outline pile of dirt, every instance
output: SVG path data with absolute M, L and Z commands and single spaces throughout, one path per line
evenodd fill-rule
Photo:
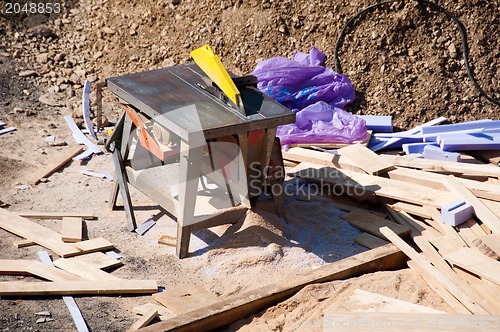
M 0 137 L 0 206 L 11 210 L 64 211 L 92 210 L 99 216 L 98 220 L 85 222 L 88 238 L 102 236 L 113 242 L 122 252 L 125 265 L 112 273 L 120 278 L 157 279 L 164 287 L 202 286 L 222 298 L 285 279 L 364 250 L 351 240 L 360 233 L 338 217 L 341 212 L 330 205 L 328 198 L 318 197 L 305 201 L 295 196 L 287 198 L 289 225 L 272 215 L 272 203 L 264 202 L 236 225 L 196 233 L 192 241 L 192 257 L 180 261 L 173 256 L 174 248 L 157 244 L 160 235 L 176 236 L 176 223 L 166 216 L 161 216 L 154 227 L 142 237 L 126 230 L 123 211 L 109 211 L 107 202 L 112 186 L 111 181 L 83 176 L 80 171 L 90 168 L 95 171 L 113 172 L 113 163 L 110 154 L 96 156 L 85 164 L 73 163 L 51 176 L 49 181 L 28 189 L 19 189 L 32 172 L 46 165 L 68 147 L 48 146 L 44 138 L 52 134 L 69 145 L 76 145 L 62 117 L 66 113 L 81 117 L 81 93 L 85 78 L 96 83 L 112 76 L 189 62 L 191 50 L 208 43 L 230 70 L 237 74 L 249 74 L 260 60 L 278 56 L 291 57 L 295 49 L 307 53 L 313 46 L 327 53 L 327 66 L 334 67 L 334 48 L 341 28 L 349 18 L 375 1 L 237 0 L 214 1 L 174 0 L 125 1 L 121 0 L 62 0 L 62 13 L 54 15 L 0 15 L 0 119 L 18 131 Z M 342 68 L 357 89 L 357 100 L 348 110 L 361 114 L 393 115 L 395 125 L 407 129 L 438 116 L 446 116 L 453 122 L 476 119 L 500 117 L 500 109 L 479 96 L 466 76 L 459 33 L 447 16 L 415 1 L 396 1 L 360 17 L 348 31 L 339 53 Z M 489 95 L 499 97 L 500 58 L 499 35 L 499 1 L 446 0 L 439 3 L 453 12 L 467 28 L 472 67 L 479 83 Z M 0 327 L 17 331 L 54 331 L 67 329 L 72 319 L 60 299 L 15 299 L 0 299 Z M 134 322 L 131 308 L 151 301 L 150 297 L 80 297 L 77 301 L 91 330 L 123 331 Z M 399 271 L 385 274 L 368 275 L 349 282 L 390 296 L 447 310 L 438 297 L 410 272 Z M 290 316 L 297 320 L 317 317 L 322 300 L 314 302 L 307 289 L 289 302 L 268 311 L 247 328 L 293 329 L 284 319 Z M 37 259 L 38 246 L 18 250 L 11 243 L 19 238 L 0 229 L 0 259 Z M 109 120 L 115 121 L 120 111 L 114 97 L 104 93 L 104 113 Z M 50 309 L 55 320 L 45 324 L 36 324 L 35 312 Z M 137 220 L 144 221 L 159 213 L 154 207 L 137 210 Z M 151 201 L 133 190 L 132 197 L 137 206 L 151 206 Z M 47 227 L 60 231 L 60 221 L 37 221 Z M 404 282 L 391 284 L 387 278 L 401 278 Z M 337 290 L 348 284 L 332 283 Z M 15 280 L 19 277 L 1 277 L 1 280 Z M 314 317 L 305 315 L 310 308 Z M 328 303 L 335 300 L 335 291 Z

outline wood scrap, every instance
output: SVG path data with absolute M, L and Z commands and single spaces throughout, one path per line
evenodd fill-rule
M 421 186 L 410 184 L 395 180 L 349 171 L 344 169 L 340 170 L 333 167 L 329 167 L 308 163 L 301 163 L 297 167 L 290 171 L 291 175 L 297 176 L 306 180 L 334 185 L 339 185 L 350 190 L 343 190 L 349 194 L 358 195 L 372 193 L 377 196 L 384 197 L 421 205 L 427 205 L 439 208 L 444 205 L 456 199 L 448 192 L 442 191 Z
M 379 312 L 410 313 L 418 313 L 441 314 L 447 314 L 446 312 L 421 305 L 416 304 L 375 293 L 359 289 L 355 289 L 354 294 L 350 296 L 350 301 L 355 301 L 358 305 L 355 307 L 370 305 L 370 311 L 374 310 Z
M 146 315 L 149 311 L 154 310 L 158 311 L 159 319 L 162 320 L 166 320 L 175 316 L 176 316 L 176 314 L 172 312 L 172 311 L 161 305 L 160 305 L 153 303 L 146 303 L 146 304 L 136 307 L 132 308 L 133 312 L 139 315 Z
M 338 330 L 352 332 L 372 332 L 376 330 L 388 329 L 392 332 L 400 332 L 417 331 L 421 332 L 452 331 L 461 332 L 480 331 L 484 332 L 491 331 L 491 327 L 498 325 L 499 316 L 476 316 L 452 314 L 412 313 L 401 313 L 345 311 L 325 311 L 323 320 L 324 326 L 340 326 L 340 328 L 333 328 L 328 330 L 333 331 Z
M 379 158 L 379 155 L 372 151 L 366 147 L 360 144 L 354 144 L 344 147 L 338 150 L 338 154 L 348 159 L 360 168 L 366 172 L 371 175 L 378 175 L 383 174 L 395 168 L 394 165 L 387 161 Z
M 66 305 L 72 317 L 78 332 L 89 332 L 89 329 L 76 302 L 72 296 L 63 296 L 62 298 Z M 54 268 L 53 262 L 49 255 L 46 251 L 39 251 L 38 255 L 42 263 L 50 267 Z
M 13 242 L 14 246 L 17 248 L 21 248 L 28 247 L 34 245 L 36 245 L 36 242 L 31 241 L 23 239 L 24 240 L 18 240 Z
M 448 177 L 443 183 L 448 189 L 458 197 L 463 199 L 474 207 L 474 211 L 477 217 L 495 234 L 500 236 L 500 218 L 497 216 L 482 202 L 461 183 L 456 180 L 452 177 Z
M 34 261 L 28 260 L 19 260 L 21 259 L 14 260 L 0 259 L 0 274 L 24 275 L 29 275 L 29 272 L 27 272 L 27 267 Z
M 39 183 L 42 178 L 47 178 L 53 173 L 59 169 L 63 166 L 75 156 L 83 151 L 83 148 L 79 146 L 75 146 L 70 148 L 64 152 L 62 156 L 58 158 L 52 163 L 45 168 L 44 168 L 33 176 L 27 181 L 28 184 L 33 186 Z
M 209 292 L 201 286 L 192 285 L 191 286 L 183 287 L 179 289 L 176 288 L 168 289 L 163 292 L 153 294 L 153 299 L 172 311 L 178 315 L 210 305 L 218 302 L 217 296 Z
M 0 296 L 31 296 L 76 295 L 109 295 L 132 294 L 151 294 L 157 292 L 158 286 L 156 280 L 127 280 L 123 279 L 118 282 L 115 280 L 98 280 L 51 282 L 20 282 L 16 281 L 10 282 L 0 282 Z
M 56 282 L 73 281 L 82 281 L 83 279 L 76 275 L 60 269 L 44 264 L 38 261 L 34 261 L 29 265 L 27 266 L 26 271 L 33 275 L 40 277 L 47 280 Z
M 76 217 L 63 217 L 62 221 L 61 236 L 63 242 L 68 243 L 80 242 L 82 240 L 83 224 L 83 219 Z
M 360 209 L 348 213 L 341 216 L 341 218 L 349 222 L 350 224 L 359 229 L 383 239 L 386 239 L 384 235 L 380 232 L 380 228 L 385 226 L 390 228 L 397 234 L 401 236 L 408 235 L 410 232 L 410 228 L 390 221 L 386 219 L 377 216 L 373 214 L 366 210 Z
M 339 155 L 322 152 L 303 148 L 291 148 L 287 151 L 282 152 L 284 160 L 288 160 L 301 163 L 302 162 L 308 162 L 326 166 L 334 166 L 339 168 L 346 169 L 362 173 L 366 173 L 354 163 L 346 158 Z
M 56 260 L 53 262 L 55 266 L 66 271 L 89 280 L 123 280 L 106 272 L 94 266 L 83 261 L 72 258 L 62 258 Z
M 492 234 L 484 235 L 480 237 L 473 240 L 474 246 L 478 248 L 484 255 L 496 260 L 500 260 L 500 239 L 496 236 Z
M 306 286 L 315 283 L 343 279 L 378 270 L 383 270 L 402 265 L 404 255 L 392 245 L 376 248 L 320 267 L 312 271 L 307 275 L 298 276 L 292 280 L 277 283 L 255 289 L 226 299 L 213 304 L 143 328 L 143 332 L 164 331 L 172 330 L 181 331 L 209 330 L 224 326 L 247 316 L 258 312 L 290 297 Z
M 475 274 L 482 278 L 500 285 L 500 262 L 499 262 L 480 253 L 469 248 L 462 248 L 456 251 L 447 254 L 443 256 L 447 261 L 456 266 Z
M 114 247 L 112 243 L 104 239 L 100 238 L 79 242 L 78 244 L 70 243 L 64 243 L 61 239 L 61 235 L 58 233 L 29 220 L 21 217 L 16 214 L 0 208 L 0 227 L 6 230 L 51 250 L 62 257 L 69 257 L 86 253 L 110 249 Z
M 385 245 L 386 245 L 390 242 L 388 242 L 384 240 L 379 237 L 372 235 L 368 233 L 362 233 L 354 239 L 356 243 L 357 243 L 367 248 L 371 249 L 379 247 Z
M 426 272 L 446 289 L 464 305 L 468 310 L 474 314 L 490 314 L 476 303 L 461 289 L 456 285 L 445 275 L 431 264 L 429 261 L 419 254 L 405 242 L 400 237 L 387 227 L 380 228 L 380 232 L 386 237 L 409 257 L 417 265 Z
M 102 252 L 95 252 L 73 257 L 73 259 L 84 262 L 89 265 L 91 265 L 95 268 L 104 270 L 114 268 L 123 265 L 123 262 L 108 255 Z
M 81 218 L 87 220 L 92 220 L 96 218 L 94 214 L 90 212 L 40 212 L 26 211 L 24 212 L 15 212 L 20 216 L 25 218 L 38 219 L 61 219 L 65 217 L 74 217 Z
M 403 202 L 397 202 L 393 204 L 392 203 L 391 207 L 396 210 L 406 212 L 410 214 L 424 218 L 431 218 L 430 214 L 428 212 L 423 206 L 411 204 Z
M 428 160 L 406 156 L 397 156 L 385 154 L 381 154 L 380 157 L 390 162 L 396 166 L 400 166 L 410 168 L 421 169 L 429 171 L 469 175 L 475 175 L 493 177 L 497 178 L 500 177 L 500 168 L 492 165 L 482 165 L 434 160 Z
M 127 330 L 127 332 L 133 332 L 138 330 L 143 327 L 147 326 L 150 322 L 158 316 L 158 311 L 154 309 L 151 310 L 145 314 L 131 326 Z

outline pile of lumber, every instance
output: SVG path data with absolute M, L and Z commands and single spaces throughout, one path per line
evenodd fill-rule
M 457 162 L 428 160 L 391 155 L 379 155 L 361 145 L 355 144 L 330 153 L 298 148 L 293 148 L 283 153 L 285 159 L 298 164 L 289 174 L 324 186 L 341 188 L 343 193 L 360 200 L 372 200 L 384 207 L 384 211 L 373 211 L 353 205 L 340 205 L 349 212 L 341 217 L 364 232 L 355 240 L 366 247 L 374 248 L 391 242 L 409 257 L 408 266 L 417 271 L 432 288 L 459 314 L 500 315 L 500 305 L 496 295 L 500 293 L 500 181 L 500 167 L 490 164 L 474 164 Z M 471 214 L 464 220 L 458 220 L 464 216 L 451 210 L 451 220 L 457 224 L 443 223 L 444 208 L 458 201 L 471 207 Z
M 16 241 L 15 246 L 20 247 L 36 244 L 43 246 L 61 257 L 53 262 L 41 262 L 37 260 L 18 260 L 0 259 L 0 274 L 29 275 L 35 276 L 51 282 L 28 282 L 18 281 L 0 282 L 0 296 L 65 295 L 83 295 L 130 294 L 149 294 L 157 292 L 158 286 L 156 280 L 127 280 L 119 278 L 103 270 L 116 267 L 122 264 L 120 261 L 102 252 L 113 249 L 115 245 L 103 238 L 96 238 L 88 240 L 82 240 L 82 217 L 95 217 L 91 214 L 58 214 L 63 220 L 61 234 L 23 217 L 18 214 L 0 208 L 0 227 L 21 237 L 21 241 Z M 55 217 L 47 214 L 27 213 L 23 215 L 40 218 Z

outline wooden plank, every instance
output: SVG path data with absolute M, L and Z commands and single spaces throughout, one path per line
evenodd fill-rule
M 356 308 L 363 307 L 370 304 L 370 311 L 402 313 L 418 313 L 441 314 L 447 314 L 446 312 L 421 305 L 416 304 L 375 293 L 359 289 L 355 289 L 349 300 L 355 304 Z
M 83 151 L 83 148 L 79 146 L 74 146 L 65 151 L 62 155 L 49 165 L 33 175 L 27 182 L 30 185 L 35 185 L 40 182 L 41 178 L 47 178 L 53 173 L 63 166 L 75 156 Z
M 210 305 L 218 301 L 218 297 L 202 287 L 194 285 L 192 285 L 185 287 L 168 289 L 163 292 L 153 294 L 153 299 L 174 312 L 178 315 Z
M 99 269 L 92 265 L 88 264 L 83 261 L 70 258 L 61 258 L 53 262 L 55 266 L 59 268 L 86 279 L 93 280 L 123 280 L 119 278 Z
M 492 177 L 500 177 L 500 167 L 489 165 L 481 165 L 447 161 L 431 160 L 427 160 L 419 158 L 397 156 L 385 154 L 381 154 L 380 157 L 397 166 L 434 171 L 449 173 L 454 173 L 472 175 L 476 175 Z
M 25 270 L 29 273 L 48 280 L 56 282 L 56 281 L 60 282 L 65 281 L 82 281 L 82 278 L 76 275 L 60 269 L 47 265 L 37 261 L 33 261 Z
M 434 278 L 432 274 L 414 261 L 410 259 L 407 263 L 410 268 L 420 274 L 426 283 L 452 308 L 455 312 L 463 314 L 470 314 L 470 311 L 458 300 L 439 282 Z
M 306 286 L 315 283 L 344 279 L 377 270 L 384 270 L 401 266 L 404 255 L 393 246 L 385 246 L 367 251 L 336 262 L 324 265 L 306 275 L 300 275 L 288 280 L 251 290 L 241 294 L 233 296 L 209 306 L 192 311 L 142 329 L 144 332 L 177 330 L 175 331 L 206 331 L 227 325 L 242 318 L 258 312 L 290 297 Z
M 463 199 L 474 207 L 474 211 L 477 217 L 494 233 L 500 237 L 500 218 L 495 215 L 490 209 L 473 194 L 461 183 L 456 180 L 452 177 L 448 177 L 443 183 L 450 191 L 458 197 Z
M 146 303 L 146 304 L 136 307 L 132 309 L 134 313 L 141 315 L 146 315 L 149 311 L 153 309 L 157 311 L 159 316 L 160 320 L 166 320 L 175 316 L 177 315 L 171 311 L 163 306 L 153 303 Z
M 397 234 L 401 236 L 408 235 L 410 232 L 410 228 L 390 221 L 386 219 L 377 216 L 373 214 L 366 210 L 360 209 L 348 213 L 341 216 L 341 218 L 349 222 L 350 224 L 359 229 L 366 232 L 379 237 L 379 238 L 386 239 L 384 235 L 380 232 L 380 228 L 385 226 L 390 228 Z
M 29 272 L 27 272 L 27 267 L 34 261 L 30 260 L 19 260 L 21 259 L 16 260 L 0 259 L 0 275 L 2 274 L 25 275 L 29 275 Z
M 435 222 L 435 225 L 440 228 L 445 236 L 447 241 L 451 242 L 454 247 L 458 249 L 462 247 L 466 247 L 468 245 L 464 241 L 458 234 L 454 228 L 451 225 L 445 224 L 442 221 L 440 212 L 435 208 L 430 207 L 426 207 Z
M 152 310 L 151 310 L 145 314 L 131 326 L 127 329 L 127 332 L 133 332 L 138 330 L 143 327 L 147 326 L 150 322 L 158 316 L 158 311 L 154 309 Z
M 36 244 L 35 242 L 23 239 L 23 240 L 14 241 L 13 243 L 16 248 L 22 248 L 31 246 Z
M 61 236 L 63 242 L 68 243 L 80 242 L 82 240 L 83 224 L 83 219 L 76 217 L 63 217 L 62 221 Z
M 459 236 L 466 242 L 469 247 L 473 248 L 477 248 L 476 244 L 474 243 L 479 237 L 476 233 L 476 232 L 472 230 L 470 226 L 466 223 L 461 224 L 456 227 L 458 231 Z M 472 218 L 471 221 L 475 222 Z
M 371 175 L 379 175 L 384 173 L 395 168 L 394 165 L 387 161 L 379 158 L 378 154 L 377 154 L 366 147 L 360 144 L 353 144 L 342 148 L 338 150 L 339 155 L 344 156 L 360 168 L 366 172 Z
M 63 296 L 62 298 L 66 305 L 72 317 L 78 332 L 89 332 L 88 327 L 74 298 L 70 296 Z M 50 267 L 54 267 L 52 260 L 47 251 L 39 251 L 38 255 L 42 263 Z
M 472 241 L 475 247 L 476 247 L 485 255 L 496 260 L 500 260 L 500 239 L 496 236 L 492 234 L 487 234 L 489 235 L 484 235 Z
M 22 212 L 14 212 L 18 215 L 22 217 L 36 219 L 61 219 L 65 217 L 74 217 L 81 218 L 87 220 L 92 220 L 96 218 L 94 214 L 90 212 L 45 212 L 27 211 Z
M 492 331 L 492 327 L 497 326 L 500 316 L 476 316 L 452 314 L 412 313 L 399 314 L 401 313 L 345 311 L 325 311 L 324 316 L 324 321 L 317 323 L 322 323 L 332 328 L 325 328 L 325 331 L 368 332 L 372 332 L 378 330 L 387 330 L 393 332 L 403 332 L 414 331 L 425 332 L 446 331 L 465 332 L 476 331 L 481 332 Z M 340 328 L 334 327 L 340 326 Z
M 284 159 L 296 162 L 305 162 L 314 163 L 319 165 L 330 166 L 334 166 L 340 168 L 358 172 L 366 173 L 354 163 L 346 158 L 339 155 L 323 152 L 302 148 L 291 148 L 287 151 L 282 151 L 283 159 Z
M 66 243 L 62 245 L 55 248 L 55 249 L 62 253 L 59 255 L 64 258 L 67 258 L 79 255 L 91 253 L 101 251 L 109 250 L 114 248 L 113 244 L 107 240 L 103 238 L 94 238 L 94 239 L 82 241 L 77 243 L 72 244 L 70 243 Z
M 396 234 L 387 227 L 380 228 L 380 230 L 385 236 L 419 266 L 426 271 L 444 287 L 465 306 L 474 314 L 487 314 L 489 313 L 476 303 L 451 280 L 445 275 L 427 261 L 423 256 L 419 254 Z
M 466 271 L 459 268 L 452 269 L 457 275 L 459 277 L 467 283 L 470 287 L 474 289 L 477 294 L 480 294 L 481 298 L 480 303 L 487 308 L 490 313 L 494 315 L 500 314 L 500 301 L 498 301 L 498 294 L 500 294 L 500 286 L 497 285 L 485 279 L 481 279 L 470 273 Z
M 413 183 L 435 189 L 442 190 L 447 190 L 447 189 L 443 182 L 448 177 L 447 175 L 406 168 L 398 168 L 388 172 L 387 174 L 391 179 Z M 498 201 L 500 201 L 500 190 L 499 186 L 485 182 L 476 181 L 463 178 L 456 178 L 456 180 L 460 182 L 478 197 Z
M 66 244 L 62 242 L 60 234 L 27 219 L 21 217 L 16 214 L 0 208 L 0 228 L 2 228 L 17 235 L 50 249 L 60 256 L 68 253 L 79 252 L 80 250 L 73 244 Z
M 0 282 L 0 296 L 42 296 L 65 295 L 108 295 L 131 294 L 151 294 L 157 292 L 158 286 L 156 280 L 127 280 L 124 279 L 119 282 L 115 280 L 102 280 L 96 281 L 92 280 L 80 281 L 48 282 Z
M 391 207 L 396 210 L 406 212 L 410 214 L 424 218 L 431 218 L 431 217 L 428 212 L 423 206 L 411 204 L 403 202 L 397 202 L 393 204 L 392 203 Z
M 354 239 L 357 243 L 367 248 L 371 249 L 379 247 L 387 244 L 390 243 L 384 240 L 379 237 L 372 235 L 368 233 L 362 233 Z
M 456 266 L 473 273 L 498 285 L 500 285 L 500 262 L 497 261 L 469 248 L 462 248 L 456 251 L 447 254 L 443 256 L 447 261 Z
M 123 265 L 123 262 L 108 255 L 101 252 L 94 252 L 92 253 L 76 256 L 72 259 L 82 261 L 99 269 L 109 269 L 117 267 Z
M 438 208 L 457 199 L 448 192 L 432 189 L 427 187 L 410 184 L 391 179 L 353 172 L 344 169 L 340 170 L 332 167 L 327 167 L 309 163 L 302 163 L 293 169 L 294 175 L 308 180 L 318 182 L 341 186 L 347 188 L 345 192 L 359 195 L 363 194 L 372 193 L 377 196 L 390 198 L 415 204 L 432 206 Z

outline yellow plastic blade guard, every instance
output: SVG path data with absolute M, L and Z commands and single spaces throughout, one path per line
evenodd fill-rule
M 207 75 L 226 95 L 235 105 L 240 106 L 240 93 L 230 76 L 217 55 L 216 56 L 208 45 L 205 45 L 191 52 L 191 55 L 195 62 Z

